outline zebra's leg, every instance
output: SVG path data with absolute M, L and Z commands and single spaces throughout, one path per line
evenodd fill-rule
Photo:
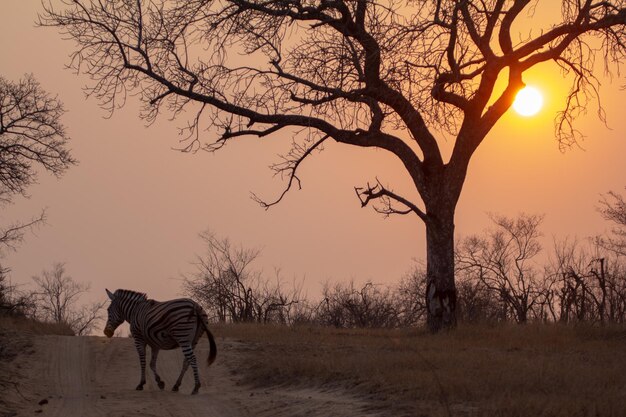
M 188 368 L 189 364 L 188 360 L 184 357 L 181 372 L 175 384 L 172 388 L 172 391 L 176 392 L 178 391 L 181 384 L 183 378 Z
M 165 385 L 165 384 L 161 379 L 157 372 L 156 365 L 157 360 L 159 352 L 159 349 L 155 347 L 152 347 L 151 350 L 152 351 L 151 358 L 150 366 L 155 376 L 155 379 L 159 389 L 163 390 Z
M 180 343 L 180 345 L 186 360 L 192 368 L 194 375 L 195 385 L 193 390 L 191 394 L 197 394 L 199 389 L 201 385 L 199 375 L 196 358 L 193 350 L 193 346 L 190 342 Z
M 143 386 L 145 385 L 146 381 L 145 373 L 146 363 L 146 342 L 141 339 L 135 338 L 135 344 L 139 357 L 141 369 L 141 379 L 139 384 L 137 385 L 136 390 L 143 390 Z

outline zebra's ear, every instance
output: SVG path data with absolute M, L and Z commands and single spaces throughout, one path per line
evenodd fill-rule
M 107 288 L 106 290 L 107 294 L 110 299 L 113 300 L 114 298 L 113 292 L 112 294 Z

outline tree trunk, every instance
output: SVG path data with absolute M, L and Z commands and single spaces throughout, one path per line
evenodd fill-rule
M 452 208 L 447 215 L 441 215 L 429 213 L 426 223 L 427 245 L 427 288 L 426 292 L 427 324 L 431 332 L 437 332 L 443 329 L 455 327 L 456 323 L 456 297 L 454 255 L 454 211 Z

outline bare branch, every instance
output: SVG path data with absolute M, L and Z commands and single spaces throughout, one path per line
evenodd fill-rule
M 365 207 L 373 200 L 380 200 L 383 205 L 382 207 L 375 207 L 376 211 L 387 216 L 394 214 L 399 214 L 403 215 L 412 212 L 425 222 L 428 216 L 418 207 L 416 205 L 405 198 L 389 190 L 382 185 L 378 179 L 376 179 L 377 183 L 373 186 L 368 183 L 366 188 L 359 188 L 355 187 L 355 191 L 361 203 L 361 207 Z M 404 210 L 393 207 L 393 201 L 400 203 L 406 207 Z
M 293 147 L 289 154 L 283 157 L 283 162 L 273 166 L 276 175 L 284 176 L 288 176 L 288 182 L 286 187 L 277 199 L 271 202 L 266 202 L 262 200 L 257 196 L 253 194 L 253 199 L 260 204 L 263 208 L 268 209 L 272 206 L 278 204 L 295 183 L 301 190 L 301 183 L 300 179 L 297 175 L 298 166 L 315 150 L 320 148 L 323 143 L 330 137 L 325 135 L 309 146 L 302 146 L 294 141 Z
M 37 217 L 32 218 L 24 223 L 14 223 L 5 228 L 0 229 L 0 246 L 14 250 L 23 241 L 24 233 L 27 231 L 32 230 L 38 226 L 44 224 L 46 220 L 46 212 L 42 210 L 42 213 Z

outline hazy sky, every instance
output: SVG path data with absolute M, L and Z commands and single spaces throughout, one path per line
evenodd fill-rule
M 93 99 L 86 100 L 81 89 L 88 80 L 65 69 L 72 46 L 53 29 L 33 27 L 40 0 L 0 0 L 0 75 L 15 82 L 26 73 L 33 73 L 44 89 L 59 96 L 68 111 L 63 120 L 71 137 L 74 157 L 81 161 L 59 180 L 45 173 L 29 191 L 31 199 L 18 199 L 0 214 L 2 224 L 28 219 L 48 207 L 48 224 L 29 235 L 16 253 L 6 253 L 1 262 L 12 269 L 13 283 L 29 283 L 31 276 L 57 262 L 64 262 L 71 277 L 93 284 L 90 299 L 104 298 L 104 287 L 138 289 L 162 299 L 180 295 L 179 275 L 192 269 L 189 263 L 203 248 L 197 234 L 207 228 L 244 246 L 264 248 L 257 266 L 271 276 L 274 267 L 281 267 L 286 281 L 303 279 L 310 295 L 315 296 L 323 280 L 354 280 L 393 283 L 409 270 L 414 259 L 425 259 L 425 229 L 416 216 L 384 218 L 368 208 L 362 210 L 353 189 L 378 177 L 398 190 L 407 189 L 408 177 L 396 160 L 381 151 L 369 151 L 333 144 L 304 163 L 301 173 L 303 190 L 289 193 L 282 203 L 266 212 L 250 199 L 250 191 L 271 198 L 281 191 L 283 183 L 267 168 L 289 145 L 289 137 L 281 136 L 263 140 L 243 139 L 214 154 L 183 154 L 173 150 L 178 144 L 178 123 L 164 118 L 147 128 L 139 118 L 134 98 L 109 120 Z M 473 159 L 456 216 L 457 237 L 479 232 L 490 224 L 486 212 L 515 215 L 520 212 L 544 213 L 545 246 L 549 246 L 553 235 L 587 237 L 609 229 L 596 210 L 600 194 L 610 190 L 625 192 L 626 127 L 624 118 L 625 78 L 602 79 L 602 98 L 607 114 L 608 128 L 598 121 L 593 108 L 577 125 L 587 137 L 581 146 L 561 154 L 553 135 L 553 116 L 562 105 L 565 84 L 555 66 L 545 64 L 524 79 L 543 91 L 546 105 L 538 116 L 526 119 L 510 111 L 496 126 Z

